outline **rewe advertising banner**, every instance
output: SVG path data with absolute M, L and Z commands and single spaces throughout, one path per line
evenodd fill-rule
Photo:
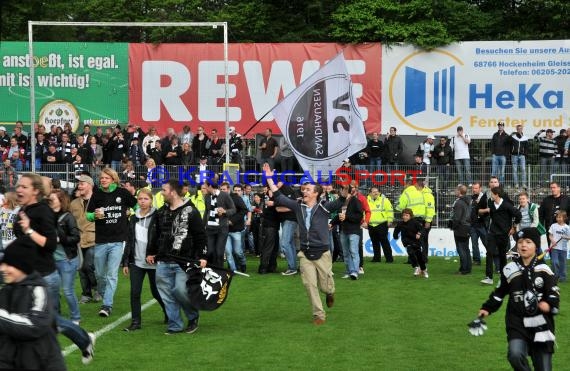
M 392 47 L 383 49 L 382 80 L 382 116 L 383 126 L 397 126 L 400 134 L 440 134 L 451 135 L 456 133 L 456 127 L 461 125 L 472 137 L 488 137 L 496 130 L 497 122 L 504 121 L 506 131 L 510 133 L 518 125 L 522 125 L 527 135 L 549 128 L 557 129 L 569 127 L 568 109 L 570 105 L 570 41 L 562 41 L 482 42 L 465 42 L 430 51 L 419 50 L 412 47 Z

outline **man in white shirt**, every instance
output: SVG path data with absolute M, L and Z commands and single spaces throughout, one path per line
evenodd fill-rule
M 471 141 L 470 136 L 466 133 L 464 131 L 462 126 L 457 126 L 457 135 L 453 137 L 451 146 L 454 150 L 454 158 L 460 184 L 464 184 L 468 183 L 470 187 L 472 183 L 472 176 L 470 166 L 470 161 L 469 148 L 468 146 Z

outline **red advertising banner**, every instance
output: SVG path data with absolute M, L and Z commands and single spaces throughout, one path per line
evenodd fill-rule
M 145 129 L 151 126 L 157 127 L 161 133 L 171 126 L 177 133 L 187 124 L 194 130 L 201 124 L 208 129 L 215 128 L 224 134 L 225 111 L 224 100 L 225 94 L 223 44 L 129 44 L 129 121 Z M 329 43 L 302 43 L 296 44 L 229 44 L 228 61 L 229 122 L 241 134 L 249 130 L 259 119 L 263 118 L 249 133 L 258 133 L 269 127 L 278 134 L 277 125 L 269 112 L 278 102 L 343 49 L 344 45 Z M 352 45 L 344 48 L 344 54 L 353 85 L 354 95 L 360 108 L 367 132 L 380 131 L 381 93 L 381 45 L 376 43 L 361 45 Z

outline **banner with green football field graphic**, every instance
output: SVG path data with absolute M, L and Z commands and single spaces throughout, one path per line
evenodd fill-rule
M 33 44 L 35 85 L 36 121 L 45 126 L 48 131 L 51 125 L 62 126 L 66 123 L 70 123 L 74 131 L 86 124 L 94 126 L 113 126 L 119 123 L 126 123 L 128 119 L 128 43 L 92 43 L 38 42 Z M 11 127 L 18 119 L 28 124 L 30 120 L 30 61 L 27 42 L 0 42 L 0 124 L 8 127 L 8 132 L 12 131 Z

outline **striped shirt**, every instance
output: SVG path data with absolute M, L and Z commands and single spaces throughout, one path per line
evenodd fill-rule
M 540 133 L 538 133 L 535 137 L 535 138 L 539 143 L 539 156 L 542 157 L 554 157 L 557 151 L 557 145 L 555 140 L 553 139 L 549 139 L 545 137 L 539 137 Z

